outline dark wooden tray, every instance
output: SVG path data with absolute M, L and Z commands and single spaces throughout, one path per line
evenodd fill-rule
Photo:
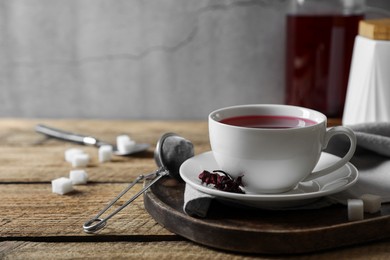
M 170 231 L 202 245 L 230 251 L 250 253 L 277 254 L 305 253 L 358 244 L 383 238 L 390 237 L 390 204 L 382 205 L 381 212 L 373 214 L 365 214 L 365 219 L 361 221 L 348 222 L 348 216 L 347 207 L 339 205 L 313 210 L 277 211 L 273 211 L 254 209 L 240 209 L 213 201 L 207 218 L 201 219 L 188 216 L 183 211 L 183 197 L 185 184 L 169 178 L 163 178 L 149 189 L 144 196 L 144 204 L 146 209 L 155 220 Z

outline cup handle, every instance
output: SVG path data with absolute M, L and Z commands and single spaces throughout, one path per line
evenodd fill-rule
M 350 147 L 348 151 L 345 156 L 332 165 L 323 169 L 316 171 L 312 172 L 309 176 L 304 179 L 303 182 L 312 180 L 328 174 L 340 168 L 346 164 L 352 157 L 353 156 L 356 149 L 356 137 L 353 131 L 349 128 L 341 126 L 337 126 L 332 128 L 331 128 L 327 131 L 325 135 L 323 148 L 324 150 L 327 146 L 329 141 L 333 136 L 340 134 L 344 134 L 345 135 L 349 138 L 350 142 Z

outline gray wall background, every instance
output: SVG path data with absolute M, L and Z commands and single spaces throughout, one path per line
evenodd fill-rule
M 285 15 L 288 0 L 46 0 L 0 0 L 0 117 L 67 118 L 159 119 L 205 119 L 210 111 L 219 107 L 249 103 L 284 103 L 284 45 Z M 390 9 L 390 0 L 368 0 L 369 5 Z

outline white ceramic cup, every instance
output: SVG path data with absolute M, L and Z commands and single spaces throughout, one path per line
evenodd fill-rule
M 352 130 L 343 126 L 339 126 L 327 129 L 327 119 L 324 114 L 307 108 L 284 105 L 253 104 L 221 108 L 209 114 L 209 135 L 211 147 L 216 161 L 221 170 L 225 171 L 233 177 L 243 176 L 243 183 L 247 193 L 278 193 L 285 192 L 293 188 L 301 181 L 308 181 L 331 173 L 343 166 L 349 161 L 355 152 L 356 144 L 356 138 Z M 255 116 L 299 118 L 302 122 L 309 121 L 311 125 L 279 129 L 275 128 L 258 128 L 232 125 L 220 122 L 224 119 L 241 116 Z M 346 155 L 335 163 L 317 171 L 313 172 L 322 152 L 326 147 L 329 141 L 333 136 L 339 134 L 347 135 L 350 141 L 350 148 Z

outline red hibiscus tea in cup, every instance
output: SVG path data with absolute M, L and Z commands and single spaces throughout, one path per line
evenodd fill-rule
M 220 122 L 226 124 L 235 126 L 252 128 L 279 129 L 302 127 L 309 126 L 317 123 L 309 119 L 289 116 L 282 116 L 260 115 L 245 115 L 243 116 L 239 116 L 226 118 L 221 120 Z
M 293 189 L 300 181 L 309 181 L 333 172 L 346 164 L 352 156 L 356 147 L 356 137 L 351 129 L 341 126 L 327 129 L 327 119 L 325 115 L 317 111 L 302 107 L 270 104 L 248 104 L 217 109 L 209 114 L 209 136 L 211 148 L 219 170 L 229 173 L 230 177 L 237 178 L 242 176 L 242 183 L 245 187 L 245 193 L 281 193 Z M 332 137 L 341 134 L 347 136 L 350 141 L 350 148 L 346 155 L 325 168 L 316 170 L 315 167 L 323 151 Z

